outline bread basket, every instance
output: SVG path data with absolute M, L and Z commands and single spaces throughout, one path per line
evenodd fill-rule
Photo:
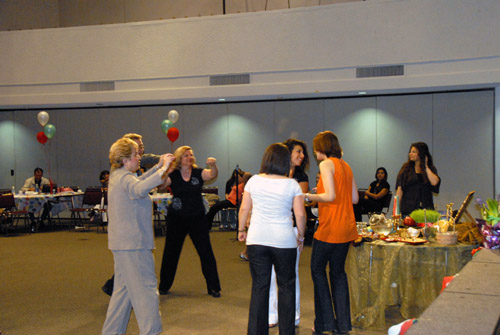
M 456 232 L 452 231 L 447 231 L 449 232 L 440 232 L 436 233 L 436 240 L 438 244 L 445 245 L 452 245 L 457 243 L 457 236 Z

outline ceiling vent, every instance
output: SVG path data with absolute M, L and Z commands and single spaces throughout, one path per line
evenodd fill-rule
M 90 82 L 80 83 L 80 92 L 91 92 L 110 91 L 114 91 L 115 89 L 115 82 L 113 81 L 100 81 L 96 82 Z
M 210 76 L 210 86 L 229 85 L 233 85 L 250 84 L 250 75 L 248 74 L 234 74 L 232 75 L 220 75 Z
M 404 75 L 404 65 L 392 65 L 390 66 L 364 67 L 360 67 L 356 68 L 356 77 L 359 78 L 380 77 L 393 76 L 400 76 Z

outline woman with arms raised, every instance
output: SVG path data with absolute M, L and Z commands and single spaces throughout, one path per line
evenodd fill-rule
M 164 251 L 160 276 L 159 294 L 167 294 L 173 284 L 181 251 L 186 235 L 189 234 L 200 258 L 202 269 L 206 282 L 208 294 L 216 298 L 220 297 L 220 285 L 215 257 L 211 246 L 202 195 L 203 182 L 211 180 L 217 177 L 218 171 L 215 158 L 209 157 L 205 163 L 210 167 L 205 169 L 196 167 L 196 159 L 190 146 L 181 146 L 174 152 L 175 160 L 163 186 L 171 188 L 173 195 L 172 201 L 167 214 L 167 226 Z
M 342 151 L 337 137 L 333 132 L 325 131 L 317 134 L 313 141 L 313 149 L 320 164 L 320 178 L 317 188 L 317 194 L 306 194 L 306 200 L 318 202 L 318 213 L 319 226 L 314 235 L 311 259 L 311 272 L 314 285 L 315 318 L 314 325 L 314 334 L 322 334 L 326 331 L 343 334 L 347 334 L 352 328 L 351 323 L 349 293 L 347 277 L 345 270 L 345 262 L 350 243 L 358 237 L 353 209 L 353 203 L 358 203 L 358 192 L 351 168 L 342 158 Z M 326 272 L 327 263 L 329 267 L 329 281 Z
M 138 178 L 135 173 L 140 163 L 139 146 L 132 140 L 122 137 L 111 146 L 109 156 L 111 167 L 108 195 L 108 245 L 113 254 L 115 266 L 114 288 L 109 304 L 102 334 L 106 335 L 125 334 L 129 320 L 132 307 L 136 317 L 141 335 L 161 334 L 162 330 L 157 289 L 157 282 L 153 255 L 154 241 L 152 222 L 152 201 L 148 193 L 158 185 L 162 183 L 162 176 L 166 171 L 174 157 L 170 154 L 162 155 L 159 163 L 146 173 Z

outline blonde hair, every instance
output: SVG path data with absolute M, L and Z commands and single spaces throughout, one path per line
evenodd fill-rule
M 190 150 L 193 151 L 191 147 L 187 146 L 182 146 L 178 148 L 174 151 L 175 160 L 172 164 L 172 169 L 180 169 L 180 165 L 182 157 L 186 151 Z M 198 167 L 196 164 L 196 158 L 193 153 L 194 162 L 193 167 L 193 168 L 197 168 Z
M 142 136 L 138 134 L 134 133 L 128 133 L 124 135 L 123 134 L 123 138 L 127 138 L 132 140 L 134 141 L 138 140 L 142 140 Z
M 111 166 L 111 172 L 119 168 L 123 167 L 123 158 L 130 158 L 134 150 L 134 148 L 137 153 L 138 147 L 137 143 L 132 140 L 128 138 L 123 137 L 113 143 L 110 148 L 109 153 L 109 158 Z

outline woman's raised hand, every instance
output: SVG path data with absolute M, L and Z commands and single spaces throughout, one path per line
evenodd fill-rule
M 216 158 L 212 157 L 208 157 L 206 161 L 206 165 L 211 166 L 217 165 L 216 164 Z
M 171 163 L 171 162 L 175 160 L 175 156 L 173 154 L 169 153 L 163 155 L 161 155 L 160 159 L 162 163 L 162 165 L 161 165 L 164 169 L 168 169 Z

